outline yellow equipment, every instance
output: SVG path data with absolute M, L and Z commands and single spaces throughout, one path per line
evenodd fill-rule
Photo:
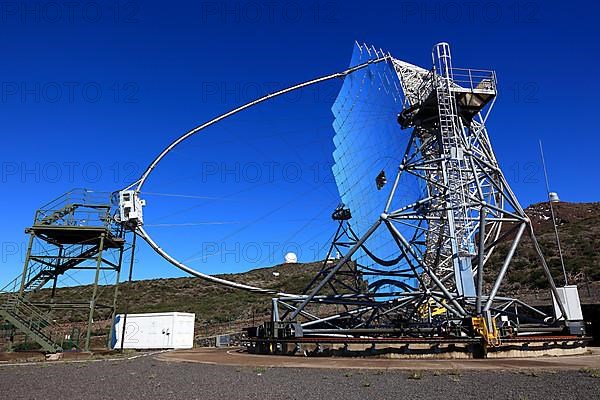
M 494 346 L 499 346 L 501 343 L 499 332 L 496 326 L 495 318 L 491 318 L 491 327 L 487 327 L 486 318 L 482 317 L 472 317 L 472 325 L 475 332 L 482 336 L 485 341 L 487 345 Z
M 447 312 L 446 308 L 440 305 L 432 299 L 429 299 L 429 301 L 419 306 L 418 311 L 421 318 L 426 318 L 429 316 L 433 317 L 436 316 L 441 315 Z

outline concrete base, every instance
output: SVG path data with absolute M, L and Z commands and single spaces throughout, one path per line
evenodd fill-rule
M 383 344 L 375 346 L 362 344 L 349 344 L 345 346 L 337 344 L 299 344 L 298 346 L 290 344 L 284 344 L 281 348 L 280 355 L 324 357 L 330 356 L 337 357 L 359 357 L 401 359 L 464 359 L 473 358 L 473 352 L 470 345 L 443 344 L 437 345 L 419 344 Z
M 405 359 L 442 359 L 521 358 L 566 356 L 587 354 L 586 340 L 573 339 L 565 340 L 541 340 L 537 338 L 529 341 L 525 339 L 509 340 L 497 347 L 485 347 L 479 342 L 468 341 L 452 343 L 443 342 L 437 343 L 372 343 L 308 342 L 252 342 L 247 347 L 248 352 L 254 354 L 311 357 L 345 357 L 368 358 Z
M 491 359 L 512 358 L 525 358 L 548 357 L 554 357 L 569 356 L 590 354 L 587 347 L 575 347 L 573 348 L 555 348 L 532 350 L 534 349 L 527 350 L 515 349 L 501 350 L 487 353 L 487 358 Z

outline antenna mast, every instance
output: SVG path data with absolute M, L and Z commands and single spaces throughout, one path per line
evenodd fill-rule
M 553 207 L 553 202 L 550 195 L 550 189 L 549 182 L 543 149 L 541 140 L 539 140 L 539 144 L 544 173 L 547 193 L 548 201 L 550 207 L 552 220 L 560 259 L 564 278 L 565 282 L 565 286 L 568 285 L 568 282 L 565 265 L 558 232 L 555 215 Z

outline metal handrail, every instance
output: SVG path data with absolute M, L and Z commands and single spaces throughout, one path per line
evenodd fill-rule
M 490 70 L 484 70 L 460 68 L 453 68 L 452 70 L 453 82 L 465 89 L 469 89 L 473 90 L 477 89 L 496 90 L 496 76 L 494 71 Z M 487 87 L 481 87 L 481 83 L 485 83 Z
M 84 189 L 73 189 L 43 206 L 37 210 L 34 219 L 34 225 L 71 226 L 100 227 L 108 229 L 114 234 L 118 236 L 119 228 L 118 224 L 112 219 L 113 211 L 116 206 L 111 199 L 111 194 L 107 192 L 97 192 Z
M 54 324 L 47 316 L 42 313 L 31 303 L 23 297 L 13 293 L 8 298 L 0 307 L 5 310 L 12 310 L 15 314 L 20 315 L 27 314 L 30 318 L 27 319 L 36 319 L 44 322 L 46 326 L 50 326 Z
M 41 210 L 58 209 L 66 205 L 71 203 L 94 204 L 102 205 L 105 204 L 111 204 L 110 196 L 111 194 L 107 192 L 99 192 L 81 188 L 76 188 L 65 193 L 40 207 Z
M 460 68 L 452 68 L 450 72 L 453 84 L 456 89 L 466 89 L 475 90 L 479 89 L 496 91 L 496 76 L 494 70 L 487 70 Z M 426 76 L 421 84 L 416 89 L 415 94 L 419 102 L 423 102 L 429 97 L 433 90 L 434 86 L 434 81 L 436 76 L 435 69 L 431 69 Z M 480 86 L 483 82 L 485 86 Z
M 15 317 L 25 322 L 30 330 L 34 331 L 39 335 L 43 337 L 48 341 L 53 342 L 52 336 L 56 326 L 47 316 L 43 314 L 34 306 L 26 300 L 19 296 L 13 295 L 6 301 L 0 307 Z M 47 332 L 43 332 L 45 328 Z
M 72 259 L 76 258 L 76 254 L 80 254 L 84 252 L 84 244 L 74 244 L 64 248 L 61 258 L 67 258 Z M 51 267 L 43 263 L 37 261 L 33 261 L 28 269 L 27 274 L 27 281 L 31 280 L 35 276 L 41 272 L 46 269 L 51 269 Z M 0 294 L 7 293 L 14 293 L 19 291 L 22 280 L 23 275 L 21 274 L 17 276 L 17 277 L 0 289 Z
M 20 283 L 22 278 L 22 274 L 18 276 L 17 276 L 14 280 L 5 285 L 4 287 L 0 289 L 0 294 L 8 293 L 12 293 L 17 291 L 17 286 L 21 284 Z

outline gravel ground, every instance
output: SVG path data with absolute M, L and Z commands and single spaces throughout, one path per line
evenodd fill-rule
M 600 391 L 600 377 L 592 371 L 541 371 L 537 370 L 513 371 L 437 371 L 355 370 L 240 367 L 159 361 L 150 356 L 129 360 L 44 364 L 20 366 L 0 366 L 0 398 L 13 400 L 22 399 L 131 399 L 205 399 L 216 400 L 247 399 L 345 399 L 479 399 L 595 399 Z

